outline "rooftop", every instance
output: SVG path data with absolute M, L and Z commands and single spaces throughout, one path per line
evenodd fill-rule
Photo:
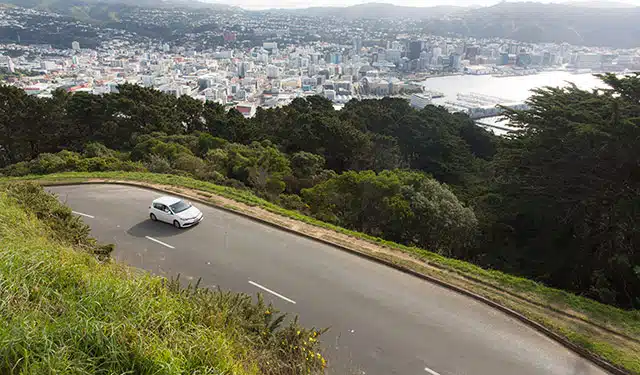
M 178 198 L 169 196 L 163 196 L 154 200 L 153 203 L 158 203 L 163 204 L 169 206 L 176 203 L 180 201 L 182 199 Z

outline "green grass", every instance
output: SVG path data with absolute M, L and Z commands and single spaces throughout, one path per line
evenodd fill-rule
M 284 325 L 281 315 L 258 299 L 257 303 L 246 295 L 195 288 L 183 289 L 175 281 L 171 282 L 108 260 L 102 262 L 87 252 L 77 250 L 56 240 L 57 234 L 33 214 L 25 212 L 14 197 L 0 188 L 0 374 L 7 374 L 230 374 L 322 374 L 321 358 L 311 362 L 301 350 L 289 349 L 296 345 L 316 352 L 317 344 L 306 345 L 310 337 L 317 338 L 318 331 L 301 329 L 294 321 Z
M 316 226 L 332 230 L 353 237 L 406 253 L 444 271 L 436 274 L 448 281 L 455 277 L 457 285 L 467 286 L 471 290 L 501 303 L 530 317 L 581 346 L 634 374 L 640 374 L 640 358 L 637 354 L 640 349 L 640 311 L 626 311 L 560 290 L 548 287 L 536 282 L 497 271 L 484 269 L 466 262 L 444 257 L 420 248 L 405 246 L 326 223 L 290 210 L 285 209 L 255 196 L 252 192 L 239 190 L 181 176 L 131 172 L 71 172 L 41 176 L 30 176 L 15 178 L 1 178 L 0 182 L 15 180 L 37 180 L 43 183 L 68 182 L 81 182 L 90 179 L 103 179 L 141 182 L 193 189 L 222 196 L 252 206 L 257 206 L 274 213 Z M 621 337 L 600 332 L 596 334 L 589 325 L 606 328 L 619 333 Z M 423 270 L 400 260 L 386 259 L 415 269 Z

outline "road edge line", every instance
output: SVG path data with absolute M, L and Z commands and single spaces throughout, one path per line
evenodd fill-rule
M 577 354 L 581 357 L 590 361 L 604 370 L 617 375 L 632 375 L 631 373 L 612 364 L 581 347 L 574 344 L 562 336 L 552 331 L 543 325 L 532 320 L 518 312 L 480 295 L 447 282 L 375 256 L 349 248 L 334 242 L 307 234 L 267 220 L 202 199 L 168 189 L 163 189 L 143 182 L 127 181 L 101 180 L 103 181 L 81 181 L 69 182 L 45 181 L 40 184 L 46 186 L 102 185 L 119 185 L 139 188 L 177 196 L 227 212 L 238 215 L 259 223 L 324 244 L 380 264 L 384 265 L 474 299 L 500 311 L 518 320 Z M 199 191 L 197 189 L 190 190 Z

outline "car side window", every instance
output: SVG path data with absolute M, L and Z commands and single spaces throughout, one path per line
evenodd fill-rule
M 164 206 L 162 204 L 154 203 L 153 205 L 155 209 L 162 210 L 160 211 L 164 210 Z

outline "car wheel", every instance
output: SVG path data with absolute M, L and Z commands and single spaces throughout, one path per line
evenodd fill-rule
M 176 220 L 175 219 L 173 223 L 174 227 L 175 227 L 179 229 L 180 227 L 181 229 L 181 227 L 180 223 Z
M 153 221 L 157 221 L 157 220 L 156 216 L 152 213 L 150 215 L 150 219 Z

